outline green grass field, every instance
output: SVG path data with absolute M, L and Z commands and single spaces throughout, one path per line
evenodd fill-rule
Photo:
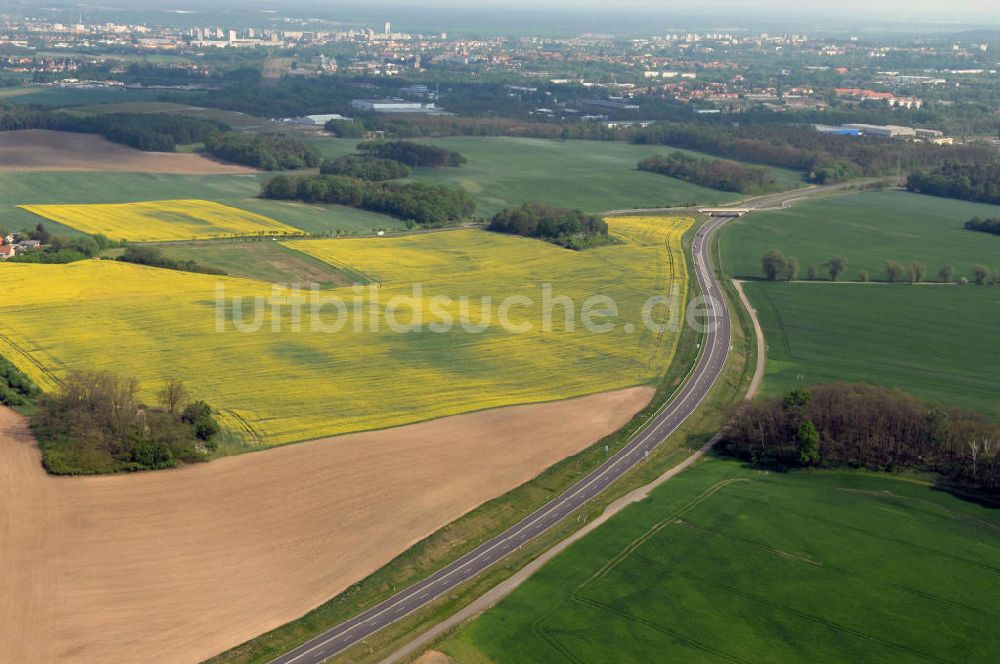
M 994 662 L 1000 642 L 995 626 L 1000 615 L 1000 513 L 904 479 L 857 472 L 816 471 L 778 474 L 755 471 L 735 462 L 712 459 L 686 471 L 564 552 L 498 605 L 436 646 L 458 663 L 751 662 Z
M 963 225 L 971 216 L 1000 217 L 1000 207 L 901 192 L 873 192 L 855 195 L 834 197 L 801 203 L 785 211 L 755 213 L 734 222 L 722 237 L 723 264 L 729 274 L 743 278 L 761 278 L 761 256 L 775 247 L 785 254 L 797 257 L 802 265 L 801 277 L 805 277 L 808 266 L 819 266 L 837 254 L 849 259 L 844 279 L 856 279 L 861 270 L 867 270 L 873 280 L 883 280 L 886 260 L 894 260 L 906 265 L 915 260 L 927 266 L 927 279 L 936 279 L 940 267 L 951 263 L 956 269 L 956 276 L 970 276 L 977 263 L 1000 268 L 1000 237 L 964 230 Z
M 229 275 L 249 278 L 273 283 L 296 284 L 319 284 L 323 289 L 353 284 L 351 277 L 330 265 L 301 252 L 290 249 L 268 238 L 262 241 L 175 243 L 162 245 L 158 248 L 164 256 L 177 260 L 194 260 L 199 264 L 223 270 Z M 119 255 L 125 250 L 117 249 L 107 253 L 107 258 Z
M 1000 360 L 995 349 L 996 331 L 1000 325 L 1000 288 L 973 286 L 858 284 L 777 284 L 745 283 L 746 292 L 759 314 L 768 345 L 765 393 L 774 394 L 796 387 L 839 380 L 875 383 L 901 389 L 920 397 L 1000 416 Z
M 714 204 L 738 199 L 741 195 L 713 190 L 659 175 L 636 170 L 637 163 L 644 158 L 673 151 L 669 147 L 632 145 L 624 142 L 572 141 L 508 138 L 459 137 L 429 140 L 431 144 L 460 152 L 469 162 L 460 169 L 416 169 L 414 176 L 431 182 L 461 186 L 470 192 L 476 200 L 481 215 L 489 215 L 502 208 L 530 201 L 537 201 L 596 212 L 622 208 L 660 207 L 693 204 Z M 343 139 L 319 139 L 318 143 L 327 158 L 352 153 L 359 141 Z M 790 189 L 804 185 L 800 173 L 772 169 L 784 188 Z

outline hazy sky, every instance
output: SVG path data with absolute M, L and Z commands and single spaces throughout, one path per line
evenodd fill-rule
M 883 16 L 897 13 L 904 19 L 916 15 L 946 17 L 961 15 L 965 17 L 1000 17 L 1000 2 L 996 0 L 821 0 L 812 2 L 799 0 L 755 0 L 751 2 L 740 2 L 736 0 L 699 0 L 695 3 L 688 0 L 579 0 L 422 0 L 419 4 L 427 6 L 460 6 L 468 10 L 477 5 L 511 9 L 532 8 L 599 9 L 607 11 L 628 8 L 639 8 L 664 12 L 677 11 L 687 14 L 721 12 L 729 14 L 752 15 L 757 9 L 772 14 L 783 10 L 798 15 L 813 13 L 843 16 L 877 14 Z M 376 0 L 378 4 L 410 5 L 406 1 L 393 3 L 389 0 Z

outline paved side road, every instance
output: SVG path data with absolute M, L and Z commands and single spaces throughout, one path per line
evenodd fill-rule
M 273 660 L 271 664 L 319 664 L 426 605 L 487 569 L 521 546 L 542 534 L 606 489 L 645 457 L 683 423 L 705 399 L 721 373 L 730 348 L 731 333 L 729 313 L 709 260 L 709 238 L 728 220 L 712 219 L 699 229 L 693 244 L 694 272 L 703 294 L 707 296 L 704 319 L 712 322 L 704 338 L 701 354 L 688 380 L 668 404 L 656 413 L 639 433 L 625 446 L 586 477 L 518 523 L 425 579 L 401 591 L 361 614 L 330 629 L 291 651 Z

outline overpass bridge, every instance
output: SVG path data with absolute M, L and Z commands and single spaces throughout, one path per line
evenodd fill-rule
M 702 208 L 697 211 L 710 217 L 729 218 L 736 218 L 741 217 L 751 212 L 752 208 Z

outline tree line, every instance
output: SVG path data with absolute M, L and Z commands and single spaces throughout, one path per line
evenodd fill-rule
M 974 217 L 965 223 L 965 228 L 968 230 L 983 232 L 995 235 L 1000 235 L 1000 218 L 984 218 Z
M 22 372 L 12 363 L 0 355 L 0 405 L 9 406 L 19 406 L 27 404 L 40 394 L 40 390 L 28 376 Z
M 471 217 L 475 211 L 475 203 L 466 191 L 459 188 L 415 182 L 405 183 L 389 182 L 385 183 L 369 182 L 352 177 L 336 175 L 296 176 L 279 175 L 262 185 L 261 196 L 269 199 L 288 200 L 345 205 L 384 214 L 423 225 L 438 225 L 457 222 Z
M 461 136 L 497 136 L 548 139 L 624 140 L 630 130 L 608 127 L 603 123 L 589 122 L 547 122 L 536 119 L 522 119 L 491 117 L 447 116 L 434 116 L 416 115 L 401 117 L 391 117 L 384 114 L 371 113 L 360 115 L 352 120 L 331 120 L 326 125 L 325 130 L 342 138 L 363 138 L 367 132 L 383 132 L 387 137 L 406 138 Z
M 518 207 L 501 210 L 492 217 L 487 228 L 491 231 L 543 239 L 573 249 L 583 249 L 606 244 L 612 241 L 608 231 L 608 225 L 601 217 L 578 210 L 573 210 L 537 203 L 526 203 Z
M 206 150 L 224 160 L 268 171 L 281 170 L 292 170 L 317 167 L 320 163 L 321 157 L 317 147 L 296 138 L 275 133 L 253 134 L 234 132 L 220 132 L 207 137 L 205 141 Z
M 70 374 L 57 392 L 40 396 L 31 422 L 43 453 L 43 465 L 52 474 L 87 474 L 162 469 L 175 466 L 179 461 L 192 462 L 204 459 L 204 450 L 214 447 L 214 439 L 220 429 L 207 403 L 190 399 L 185 387 L 178 381 L 169 381 L 159 393 L 157 407 L 150 407 L 139 400 L 139 384 L 136 379 L 97 372 Z
M 761 261 L 762 274 L 767 281 L 795 281 L 799 279 L 801 266 L 798 259 L 793 256 L 785 256 L 780 250 L 772 249 L 763 255 Z M 908 265 L 894 260 L 887 260 L 884 269 L 884 280 L 889 283 L 906 283 L 915 284 L 922 283 L 927 275 L 927 266 L 919 261 L 911 261 Z M 819 268 L 827 273 L 831 281 L 837 281 L 845 273 L 849 260 L 842 256 L 835 256 L 818 267 L 810 266 L 805 274 L 808 280 L 816 280 L 819 276 Z M 972 281 L 978 285 L 992 285 L 1000 283 L 1000 276 L 996 271 L 978 264 L 972 270 Z M 941 266 L 937 274 L 939 283 L 955 283 L 956 270 L 951 264 Z M 860 282 L 870 282 L 871 274 L 866 270 L 860 270 L 856 280 Z M 959 277 L 957 283 L 968 284 L 970 280 L 966 277 Z
M 762 193 L 774 189 L 776 182 L 770 171 L 765 168 L 744 165 L 734 161 L 699 158 L 676 151 L 669 155 L 663 156 L 654 156 L 640 161 L 637 166 L 639 170 L 661 174 L 718 190 L 742 193 Z
M 1000 165 L 995 162 L 989 163 L 958 163 L 950 161 L 930 171 L 917 171 L 908 176 L 907 189 L 912 192 L 984 203 L 1000 204 Z
M 214 121 L 174 114 L 158 113 L 142 114 L 120 113 L 86 116 L 71 115 L 60 111 L 32 110 L 11 104 L 0 108 L 0 131 L 35 129 L 95 134 L 100 135 L 110 141 L 146 151 L 174 152 L 177 145 L 203 142 L 213 135 L 228 129 L 227 125 Z
M 660 144 L 702 152 L 725 158 L 806 172 L 810 181 L 822 184 L 838 182 L 861 176 L 877 176 L 890 174 L 901 168 L 908 171 L 939 166 L 952 162 L 988 164 L 995 160 L 995 148 L 985 144 L 946 146 L 871 137 L 849 137 L 821 134 L 811 127 L 796 125 L 755 125 L 728 127 L 680 124 L 671 125 L 663 124 L 632 131 L 628 140 L 638 144 Z
M 225 271 L 200 264 L 193 260 L 177 260 L 164 256 L 160 250 L 151 246 L 128 246 L 123 254 L 116 260 L 124 262 L 158 268 L 212 275 L 226 275 Z
M 401 140 L 392 141 L 367 141 L 358 144 L 357 149 L 361 154 L 400 162 L 411 167 L 427 167 L 431 168 L 450 167 L 459 167 L 467 162 L 465 157 L 457 152 L 435 146 Z
M 729 414 L 718 449 L 723 453 L 757 464 L 774 467 L 845 466 L 892 472 L 905 469 L 936 473 L 944 484 L 967 491 L 998 495 L 1000 490 L 1000 424 L 980 414 L 923 402 L 902 392 L 877 386 L 836 383 L 792 391 L 783 396 L 740 405 Z
M 337 158 L 323 161 L 320 166 L 320 173 L 324 175 L 340 175 L 352 177 L 371 182 L 378 182 L 406 178 L 411 174 L 411 169 L 405 164 L 399 161 L 369 156 L 346 155 Z

